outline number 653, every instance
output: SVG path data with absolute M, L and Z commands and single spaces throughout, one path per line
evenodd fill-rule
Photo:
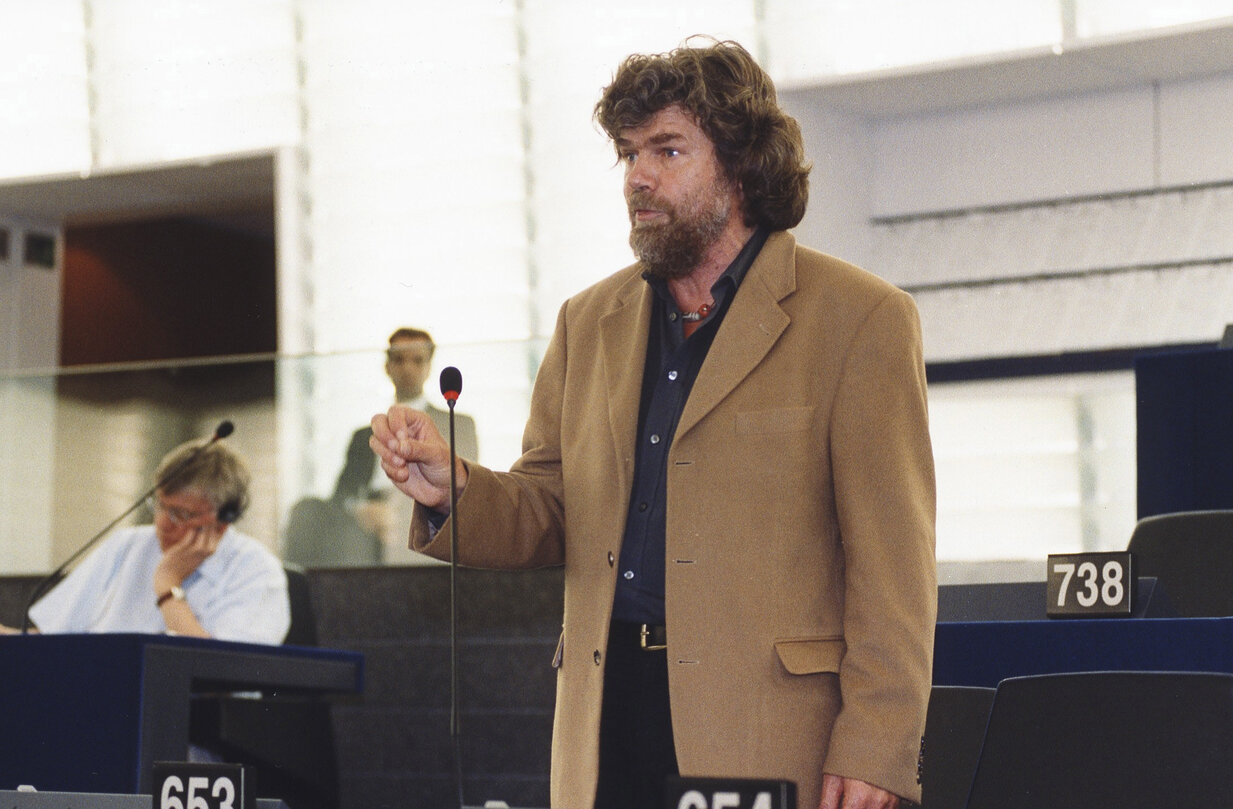
M 219 777 L 213 780 L 203 776 L 188 777 L 187 789 L 179 776 L 171 775 L 164 780 L 160 796 L 159 809 L 235 809 L 236 790 L 233 781 L 227 777 Z M 215 801 L 209 801 L 210 796 Z

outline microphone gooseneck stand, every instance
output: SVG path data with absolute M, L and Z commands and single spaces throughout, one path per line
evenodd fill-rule
M 451 366 L 444 369 L 440 376 L 441 391 L 448 405 L 448 423 L 450 458 L 450 525 L 451 529 L 450 582 L 450 731 L 455 783 L 459 808 L 465 808 L 460 738 L 461 734 L 459 715 L 457 606 L 457 562 L 459 549 L 458 530 L 455 430 L 455 405 L 462 388 L 461 375 L 457 368 Z

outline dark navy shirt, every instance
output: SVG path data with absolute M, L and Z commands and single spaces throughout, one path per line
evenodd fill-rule
M 661 625 L 665 623 L 664 592 L 665 585 L 667 482 L 668 457 L 675 430 L 693 385 L 714 338 L 740 284 L 770 233 L 760 226 L 712 287 L 713 311 L 687 339 L 684 332 L 684 321 L 665 281 L 646 277 L 655 293 L 641 395 L 633 485 L 620 555 L 613 618 L 617 620 Z

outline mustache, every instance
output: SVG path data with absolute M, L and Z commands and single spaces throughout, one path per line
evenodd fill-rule
M 631 216 L 635 210 L 643 209 L 661 211 L 670 211 L 671 207 L 648 192 L 634 192 L 629 195 L 627 199 L 627 206 Z

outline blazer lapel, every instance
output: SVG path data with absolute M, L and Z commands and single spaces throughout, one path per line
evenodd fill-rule
M 795 238 L 785 232 L 772 234 L 750 268 L 727 312 L 692 389 L 676 431 L 674 441 L 678 440 L 729 395 L 760 363 L 789 324 L 790 319 L 778 303 L 795 289 Z
M 598 328 L 607 394 L 606 399 L 611 436 L 619 462 L 618 469 L 620 490 L 628 495 L 632 482 L 637 425 L 651 314 L 651 287 L 636 273 L 618 292 L 614 309 L 600 318 Z

